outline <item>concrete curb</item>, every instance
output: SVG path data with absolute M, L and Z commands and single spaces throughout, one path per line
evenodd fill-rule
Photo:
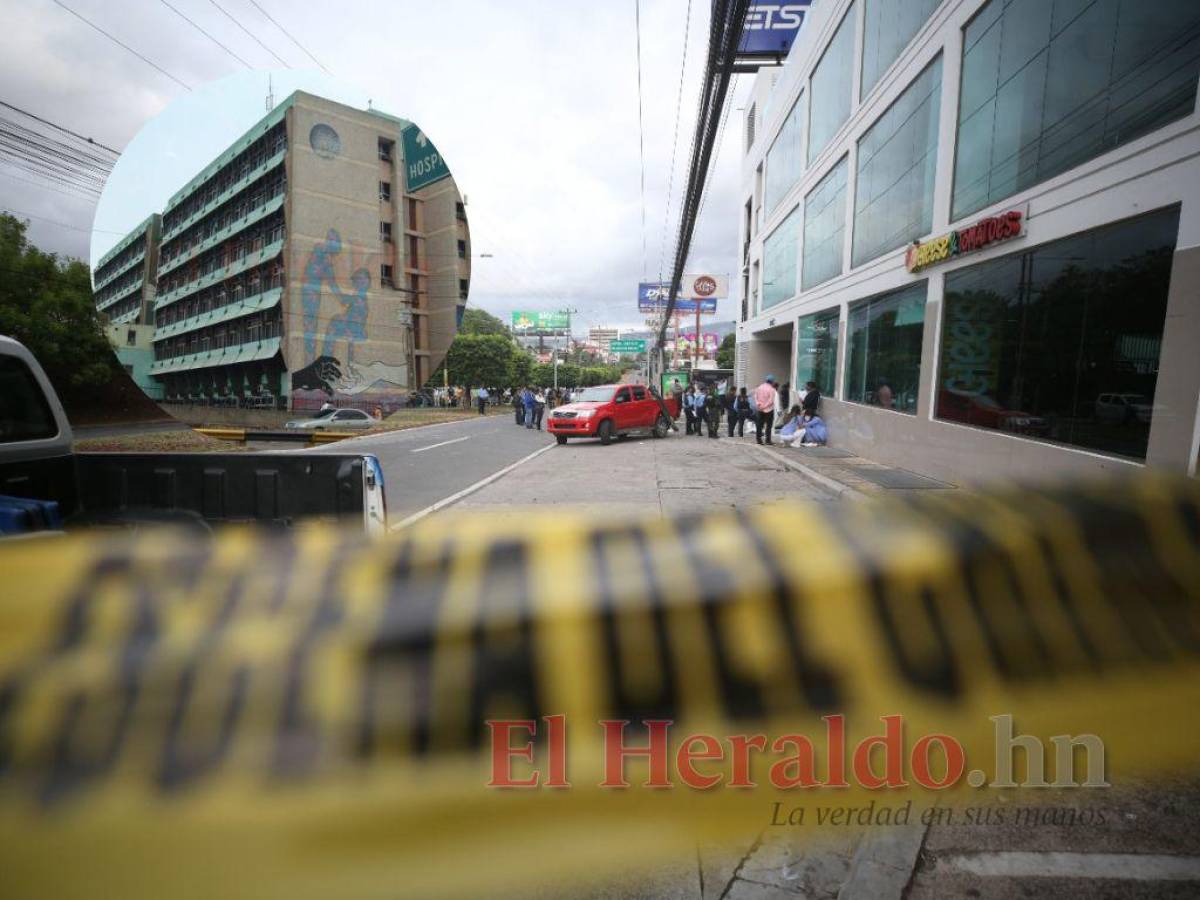
M 817 471 L 806 464 L 790 459 L 785 455 L 761 445 L 753 444 L 754 448 L 763 452 L 792 469 L 797 471 L 810 480 L 831 491 L 842 498 L 855 500 L 869 498 L 868 494 L 855 488 L 837 481 Z
M 879 826 L 866 832 L 854 853 L 847 878 L 838 893 L 838 900 L 900 900 L 912 878 L 927 830 L 927 825 L 905 825 L 901 826 Z
M 396 524 L 388 527 L 388 532 L 394 532 L 402 529 L 437 511 L 453 504 L 487 486 L 512 471 L 542 454 L 558 446 L 556 443 L 551 443 L 535 451 L 454 494 L 442 499 L 431 505 L 410 515 Z

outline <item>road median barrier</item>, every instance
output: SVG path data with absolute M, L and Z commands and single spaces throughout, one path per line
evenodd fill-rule
M 197 427 L 196 431 L 207 436 L 218 439 L 237 442 L 260 441 L 270 441 L 313 444 L 315 445 L 326 444 L 350 438 L 361 436 L 359 433 L 351 432 L 322 431 L 307 429 L 275 430 L 258 430 L 241 428 Z
M 212 897 L 487 896 L 537 880 L 600 877 L 765 826 L 816 828 L 861 821 L 916 824 L 926 807 L 1046 801 L 1038 782 L 1077 788 L 1071 802 L 1104 805 L 1103 783 L 1194 768 L 1200 734 L 1200 485 L 1148 472 L 1127 480 L 1042 489 L 939 493 L 825 506 L 783 505 L 681 518 L 597 524 L 582 514 L 554 511 L 512 519 L 449 511 L 376 542 L 315 524 L 284 533 L 231 527 L 204 541 L 174 530 L 75 535 L 0 545 L 0 872 L 12 897 Z

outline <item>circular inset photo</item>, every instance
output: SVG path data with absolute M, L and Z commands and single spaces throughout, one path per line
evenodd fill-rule
M 444 360 L 467 302 L 471 262 L 470 239 L 463 197 L 435 143 L 422 127 L 319 73 L 286 70 L 237 74 L 179 99 L 143 128 L 119 158 L 98 205 L 90 247 L 95 301 L 116 355 L 137 386 L 168 411 L 189 424 L 224 423 L 302 427 L 305 418 L 342 408 L 368 413 L 338 425 L 370 427 L 383 415 L 425 402 L 422 389 Z

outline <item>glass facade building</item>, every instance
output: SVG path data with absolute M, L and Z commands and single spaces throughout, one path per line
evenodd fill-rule
M 767 154 L 766 161 L 764 196 L 764 206 L 768 215 L 776 209 L 785 196 L 798 181 L 803 169 L 802 147 L 804 134 L 805 108 L 805 95 L 801 94 L 795 102 Z
M 750 385 L 771 371 L 818 383 L 831 444 L 880 462 L 956 483 L 1004 478 L 1097 476 L 1145 464 L 1195 474 L 1200 470 L 1200 144 L 1200 1 L 1162 0 L 824 0 L 812 10 L 781 74 L 759 76 L 747 106 L 768 96 L 789 115 L 771 122 L 742 165 L 742 199 L 747 210 L 764 195 L 755 180 L 771 147 L 789 147 L 789 165 L 760 233 L 746 223 L 738 239 L 746 295 L 764 300 L 745 307 L 738 329 L 738 383 Z M 807 105 L 807 125 L 797 134 L 797 110 Z

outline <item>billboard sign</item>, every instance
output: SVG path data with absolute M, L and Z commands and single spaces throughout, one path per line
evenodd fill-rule
M 632 339 L 630 340 L 614 340 L 610 342 L 609 347 L 610 352 L 617 354 L 637 354 L 644 353 L 646 348 L 646 340 Z
M 669 285 L 665 283 L 639 283 L 638 296 L 638 311 L 644 313 L 662 312 L 666 309 L 669 292 Z M 715 296 L 696 299 L 676 295 L 675 312 L 696 314 L 698 305 L 702 314 L 715 314 L 717 310 L 717 300 Z
M 723 299 L 728 297 L 729 288 L 727 276 L 704 273 L 692 273 L 682 275 L 680 294 L 684 297 L 695 299 L 711 298 L 716 299 Z
M 745 17 L 741 41 L 736 55 L 740 58 L 753 57 L 778 57 L 787 55 L 803 24 L 805 17 L 811 6 L 812 0 L 751 0 Z
M 434 145 L 420 129 L 414 125 L 410 125 L 401 132 L 404 160 L 406 191 L 412 192 L 449 176 L 450 170 Z
M 531 331 L 570 331 L 570 314 L 559 312 L 515 311 L 511 315 L 511 326 L 514 331 L 522 332 Z
M 676 339 L 676 347 L 679 352 L 686 355 L 691 355 L 694 351 L 696 340 L 696 331 L 681 331 Z M 715 356 L 720 343 L 720 337 L 714 332 L 703 332 L 702 337 L 701 353 L 705 355 Z

